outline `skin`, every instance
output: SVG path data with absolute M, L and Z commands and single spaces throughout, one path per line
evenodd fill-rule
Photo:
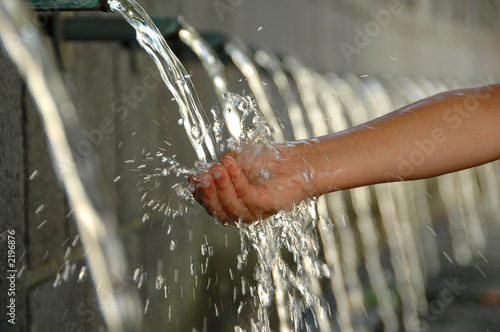
M 266 218 L 284 209 L 289 209 L 308 197 L 316 197 L 334 191 L 386 182 L 428 178 L 480 165 L 500 159 L 500 83 L 487 86 L 444 92 L 409 105 L 369 122 L 341 132 L 303 141 L 279 143 L 273 143 L 274 151 L 254 151 L 251 146 L 240 153 L 229 152 L 222 157 L 220 164 L 214 164 L 208 172 L 189 180 L 196 185 L 193 194 L 198 202 L 204 206 L 207 212 L 225 224 L 233 224 L 239 220 L 249 223 Z M 265 177 L 261 170 L 270 175 Z

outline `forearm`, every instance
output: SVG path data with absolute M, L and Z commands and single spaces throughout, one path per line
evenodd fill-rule
M 420 179 L 439 175 L 483 164 L 500 158 L 500 84 L 478 88 L 457 90 L 439 94 L 407 106 L 367 123 L 345 131 L 311 140 L 304 146 L 307 150 L 305 159 L 314 177 L 312 181 L 315 196 L 331 191 L 391 181 Z

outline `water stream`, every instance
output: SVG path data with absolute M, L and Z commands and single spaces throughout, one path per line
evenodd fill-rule
M 241 134 L 240 119 L 238 111 L 234 107 L 224 96 L 229 92 L 227 79 L 224 70 L 224 66 L 214 50 L 186 20 L 181 15 L 178 19 L 180 27 L 179 34 L 179 38 L 196 54 L 212 81 L 213 86 L 221 107 L 223 116 L 230 134 L 237 139 Z M 217 140 L 217 130 L 213 130 L 216 134 L 216 142 Z
M 434 274 L 439 269 L 435 240 L 425 228 L 433 229 L 424 182 L 412 184 L 399 183 L 351 190 L 350 195 L 339 193 L 322 197 L 318 201 L 304 202 L 292 212 L 282 212 L 256 226 L 239 225 L 241 240 L 241 252 L 238 258 L 240 270 L 246 265 L 250 250 L 254 250 L 258 258 L 254 276 L 257 285 L 249 290 L 258 314 L 250 323 L 252 331 L 271 331 L 269 318 L 271 307 L 276 306 L 280 331 L 307 329 L 331 331 L 333 315 L 341 331 L 363 331 L 369 329 L 363 321 L 367 312 L 362 281 L 359 276 L 361 258 L 358 254 L 355 229 L 360 236 L 368 279 L 377 299 L 377 311 L 386 331 L 396 331 L 399 327 L 392 291 L 381 263 L 380 242 L 373 207 L 377 203 L 381 222 L 387 241 L 396 289 L 402 302 L 402 324 L 407 331 L 418 331 L 419 327 L 414 318 L 428 309 L 424 291 L 424 279 L 428 266 Z M 341 78 L 332 74 L 325 77 L 301 65 L 299 61 L 291 56 L 284 58 L 283 65 L 271 54 L 262 50 L 255 53 L 255 61 L 268 72 L 281 94 L 289 113 L 294 137 L 298 139 L 323 135 L 364 122 L 391 110 L 393 106 L 383 85 L 375 79 L 363 81 L 351 75 Z M 229 93 L 221 64 L 195 31 L 181 18 L 181 39 L 196 52 L 212 80 L 226 119 L 233 117 L 228 127 L 234 137 L 228 147 L 236 149 L 251 145 L 257 148 L 272 151 L 271 136 L 276 140 L 284 140 L 284 131 L 271 107 L 272 103 L 264 88 L 259 74 L 246 47 L 242 41 L 231 35 L 225 42 L 225 50 L 246 79 L 255 98 L 255 102 L 249 97 Z M 158 63 L 163 79 L 172 59 L 157 60 L 156 55 L 164 53 L 161 48 L 166 47 L 155 35 L 155 28 L 144 28 L 143 22 L 149 22 L 142 10 L 135 3 L 111 1 L 111 7 L 121 12 L 138 32 L 138 39 Z M 481 236 L 480 223 L 477 219 L 468 226 L 461 222 L 460 232 L 453 230 L 457 252 L 481 248 L 485 240 Z M 192 106 L 180 106 L 185 119 L 197 119 L 200 123 L 185 127 L 193 142 L 192 126 L 206 129 L 202 137 L 210 138 L 212 129 L 201 112 L 201 105 L 196 101 Z M 418 86 L 408 78 L 399 78 L 399 84 L 392 81 L 405 103 L 425 97 Z M 471 218 L 478 216 L 477 204 L 448 198 L 442 193 L 450 217 L 452 206 L 464 206 L 464 214 Z M 321 287 L 322 278 L 329 278 L 335 301 L 334 315 Z M 460 188 L 477 192 L 476 183 L 465 172 L 458 175 Z M 174 89 L 187 87 L 182 77 L 189 81 L 184 69 L 176 69 L 181 75 L 175 76 L 167 86 Z M 303 106 L 308 112 L 303 112 L 286 76 L 285 69 L 292 75 Z M 204 147 L 194 145 L 196 150 L 211 150 L 214 162 L 222 149 L 212 150 L 213 141 L 209 139 Z M 454 184 L 440 180 L 440 188 L 452 188 Z M 354 209 L 356 230 L 350 220 L 350 208 Z M 287 260 L 283 255 L 283 248 L 292 255 L 293 261 Z M 421 229 L 425 230 L 425 246 L 420 239 Z M 238 127 L 235 109 L 242 112 Z M 196 96 L 194 90 L 176 94 Z M 407 201 L 414 201 L 420 208 L 411 208 Z M 248 119 L 252 119 L 252 130 L 247 129 Z M 460 238 L 456 234 L 468 234 L 471 238 Z M 234 330 L 244 331 L 243 326 L 237 325 Z M 220 134 L 215 142 L 221 146 Z M 143 16 L 136 23 L 138 13 Z M 312 321 L 306 318 L 312 314 Z
M 299 330 L 310 324 L 316 325 L 322 331 L 331 331 L 330 320 L 330 311 L 324 298 L 318 280 L 331 275 L 331 270 L 320 258 L 319 251 L 321 247 L 314 231 L 317 220 L 314 203 L 305 202 L 294 211 L 281 213 L 257 226 L 240 225 L 242 244 L 242 251 L 239 257 L 240 268 L 244 267 L 247 261 L 248 250 L 253 249 L 257 254 L 258 260 L 254 275 L 257 285 L 251 291 L 257 310 L 257 320 L 252 322 L 252 329 L 258 331 L 270 331 L 269 310 L 275 301 L 282 330 L 292 329 Z M 201 160 L 209 161 L 203 151 L 208 150 L 213 160 L 217 160 L 217 152 L 213 148 L 214 144 L 211 138 L 211 128 L 203 114 L 190 80 L 181 64 L 171 53 L 165 42 L 144 11 L 134 1 L 113 1 L 109 2 L 112 10 L 120 12 L 131 25 L 136 29 L 138 41 L 154 59 L 160 70 L 162 77 L 173 94 L 180 106 L 186 130 Z M 233 139 L 232 147 L 238 149 L 242 145 L 262 146 L 255 148 L 272 150 L 269 134 L 272 133 L 275 139 L 282 140 L 283 136 L 281 128 L 272 110 L 254 65 L 236 38 L 229 38 L 224 46 L 237 66 L 248 78 L 252 91 L 256 97 L 256 104 L 252 99 L 225 92 L 223 105 L 229 104 L 232 109 L 241 111 L 241 135 Z M 196 33 L 183 21 L 182 38 L 193 46 L 197 42 Z M 293 263 L 287 262 L 282 254 L 283 247 L 293 256 Z M 219 91 L 221 81 L 219 73 L 212 73 L 213 82 L 219 84 Z M 202 135 L 194 138 L 193 128 L 200 128 Z M 305 318 L 309 311 L 313 316 L 312 323 L 308 323 Z M 266 119 L 261 117 L 256 105 L 257 103 Z M 198 54 L 203 52 L 199 47 L 203 46 L 198 40 Z M 251 130 L 247 126 L 251 118 Z M 173 163 L 173 170 L 179 166 Z M 267 128 L 267 120 L 272 129 Z M 239 331 L 244 329 L 238 326 Z
M 74 212 L 80 239 L 85 250 L 86 256 L 104 319 L 110 331 L 138 331 L 140 327 L 140 302 L 137 295 L 126 283 L 127 264 L 125 260 L 124 249 L 116 234 L 116 215 L 103 206 L 100 193 L 95 180 L 99 178 L 95 168 L 95 161 L 90 156 L 79 158 L 71 151 L 83 138 L 77 113 L 51 52 L 47 48 L 35 25 L 29 18 L 33 17 L 18 0 L 1 0 L 0 5 L 0 38 L 3 46 L 23 77 L 38 107 L 50 147 L 56 172 L 64 186 L 69 203 Z
M 119 12 L 136 31 L 136 39 L 143 48 L 152 58 L 156 64 L 163 80 L 179 106 L 179 110 L 182 117 L 182 122 L 191 143 L 196 152 L 199 159 L 205 162 L 211 162 L 219 160 L 210 124 L 197 95 L 192 82 L 190 76 L 168 45 L 162 35 L 142 7 L 132 0 L 110 0 L 108 4 L 111 10 Z
M 256 316 L 246 325 L 235 323 L 234 331 L 243 332 L 248 325 L 251 331 L 272 331 L 271 312 L 276 309 L 279 331 L 370 331 L 367 321 L 368 313 L 374 307 L 386 331 L 397 331 L 401 326 L 396 312 L 395 289 L 401 298 L 402 324 L 406 331 L 419 331 L 417 316 L 427 310 L 424 282 L 426 274 L 434 274 L 440 269 L 437 248 L 425 182 L 378 185 L 372 188 L 358 188 L 346 193 L 339 192 L 303 202 L 292 211 L 284 211 L 255 225 L 238 224 L 241 242 L 237 269 L 246 270 L 252 251 L 258 256 L 254 272 L 255 287 L 242 279 L 241 294 L 249 293 Z M 127 266 L 123 256 L 124 251 L 115 234 L 116 217 L 100 206 L 90 159 L 75 165 L 70 147 L 81 139 L 75 111 L 54 64 L 18 2 L 13 0 L 0 0 L 0 35 L 4 47 L 26 77 L 26 81 L 40 109 L 49 141 L 71 204 L 74 208 L 80 234 L 106 323 L 111 331 L 140 331 L 140 313 L 149 311 L 149 298 L 141 309 L 136 294 L 129 291 L 124 280 Z M 246 46 L 234 36 L 226 40 L 225 49 L 247 80 L 255 98 L 229 92 L 223 66 L 213 50 L 183 18 L 179 18 L 181 40 L 196 53 L 212 81 L 231 137 L 223 138 L 221 114 L 213 108 L 213 126 L 204 112 L 188 74 L 143 9 L 133 0 L 109 0 L 109 7 L 123 16 L 137 32 L 137 39 L 157 65 L 162 78 L 178 104 L 183 126 L 200 162 L 195 170 L 184 167 L 161 150 L 155 155 L 164 163 L 158 174 L 147 174 L 144 179 L 146 186 L 158 176 L 195 174 L 217 160 L 227 147 L 237 150 L 248 146 L 277 154 L 271 142 L 284 140 L 284 130 L 271 106 L 272 102 L 262 85 L 262 81 Z M 334 74 L 322 75 L 304 66 L 292 56 L 287 56 L 282 63 L 272 53 L 262 50 L 255 53 L 255 60 L 271 77 L 286 105 L 295 139 L 323 135 L 348 128 L 390 111 L 399 102 L 406 104 L 445 88 L 444 84 L 419 79 L 418 83 L 407 77 L 362 80 L 352 75 L 338 76 Z M 486 165 L 483 168 L 437 178 L 438 189 L 449 220 L 456 260 L 462 264 L 469 262 L 474 252 L 484 249 L 486 220 L 500 220 L 497 205 L 500 194 L 495 185 L 499 177 L 498 166 Z M 151 200 L 143 195 L 144 206 L 167 215 L 184 213 L 170 209 L 166 202 Z M 206 273 L 213 250 L 206 237 L 201 249 L 206 261 L 200 268 Z M 181 199 L 193 202 L 186 184 L 176 184 L 173 189 Z M 139 267 L 133 277 L 140 289 L 146 281 L 146 272 Z M 381 263 L 383 246 L 388 246 L 392 272 Z M 365 296 L 367 282 L 376 298 L 376 305 L 368 303 Z M 168 291 L 160 271 L 155 281 L 155 289 Z M 295 83 L 300 99 L 293 93 L 290 81 Z M 464 193 L 472 193 L 476 200 L 467 199 Z M 360 275 L 364 265 L 368 281 Z M 388 272 L 394 277 L 393 285 L 387 276 Z M 149 218 L 147 212 L 142 219 L 145 224 Z M 416 208 L 410 207 L 408 202 L 414 202 Z M 380 239 L 385 235 L 388 239 L 385 243 Z M 175 250 L 174 240 L 169 249 Z M 215 303 L 216 316 L 220 309 Z M 379 215 L 373 212 L 376 205 Z

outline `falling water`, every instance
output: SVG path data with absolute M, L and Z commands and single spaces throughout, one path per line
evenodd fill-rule
M 252 322 L 252 331 L 270 331 L 269 313 L 275 301 L 281 331 L 317 329 L 328 332 L 334 328 L 330 319 L 332 312 L 321 288 L 321 279 L 331 279 L 331 288 L 335 296 L 337 321 L 342 331 L 361 331 L 364 327 L 352 321 L 365 305 L 358 273 L 359 265 L 354 230 L 349 221 L 347 197 L 337 192 L 318 201 L 303 202 L 292 212 L 282 212 L 258 225 L 239 225 L 242 242 L 238 268 L 244 268 L 250 249 L 254 249 L 259 258 L 255 272 L 257 286 L 249 288 L 259 318 Z M 302 66 L 290 56 L 285 63 L 299 87 L 302 102 L 308 111 L 306 120 L 279 62 L 266 52 L 256 54 L 257 61 L 269 71 L 284 98 L 290 113 L 295 137 L 299 139 L 326 134 L 367 120 L 392 108 L 387 97 L 371 90 L 374 86 L 348 76 L 343 79 L 330 75 L 330 83 L 321 75 Z M 113 297 L 106 296 L 102 309 L 110 330 L 138 330 L 134 296 L 127 293 L 115 294 L 116 286 L 122 285 L 124 263 L 120 248 L 108 228 L 114 217 L 101 212 L 93 197 L 86 197 L 93 192 L 91 181 L 80 182 L 77 165 L 71 165 L 61 176 L 76 214 L 83 243 L 87 250 L 90 269 L 97 284 L 98 296 L 111 290 Z M 423 273 L 416 253 L 428 248 L 435 259 L 435 240 L 432 249 L 419 244 L 412 223 L 420 222 L 432 227 L 428 204 L 421 198 L 426 186 L 421 182 L 414 185 L 378 186 L 374 189 L 384 228 L 390 239 L 388 243 L 398 291 L 403 301 L 403 317 L 406 330 L 418 329 L 410 324 L 409 317 L 425 304 L 423 297 Z M 74 128 L 63 128 L 66 123 L 75 123 L 73 106 L 68 100 L 60 78 L 50 75 L 57 72 L 50 61 L 39 63 L 30 54 L 46 59 L 44 51 L 29 25 L 19 29 L 10 19 L 24 12 L 11 1 L 1 0 L 0 33 L 4 45 L 27 78 L 28 84 L 40 106 L 57 164 L 73 160 L 65 138 L 69 132 L 81 132 Z M 163 78 L 179 104 L 183 125 L 200 160 L 207 162 L 217 161 L 222 145 L 220 115 L 214 110 L 215 126 L 211 127 L 194 91 L 190 78 L 142 9 L 132 0 L 112 0 L 109 7 L 119 12 L 137 29 L 139 41 L 157 63 Z M 439 190 L 449 218 L 456 258 L 461 263 L 466 263 L 485 244 L 484 219 L 499 220 L 496 203 L 500 194 L 497 188 L 498 166 L 486 165 L 482 168 L 439 178 Z M 188 24 L 181 19 L 180 36 L 198 55 L 212 78 L 229 130 L 235 138 L 228 144 L 233 150 L 250 146 L 274 152 L 266 122 L 260 115 L 252 98 L 228 93 L 220 62 Z M 395 331 L 398 327 L 390 290 L 380 263 L 379 240 L 372 210 L 372 192 L 365 187 L 351 191 L 350 197 L 363 247 L 365 265 L 371 285 L 377 297 L 377 309 L 387 331 Z M 283 134 L 251 60 L 234 39 L 226 42 L 226 49 L 242 72 L 249 76 L 249 82 L 262 112 L 273 129 L 274 138 L 282 140 Z M 424 97 L 432 92 L 423 93 L 423 87 L 439 89 L 444 86 L 438 82 L 413 81 L 403 77 L 394 80 L 401 99 L 407 102 Z M 173 173 L 184 175 L 193 172 L 176 162 L 175 158 L 158 153 L 164 165 L 161 176 Z M 140 289 L 147 280 L 147 273 L 139 267 L 133 277 Z M 68 277 L 74 267 L 66 261 L 63 271 L 55 280 L 55 285 Z M 213 250 L 207 240 L 202 246 L 202 254 L 207 257 L 205 273 Z M 169 207 L 149 200 L 144 204 L 167 214 Z M 155 288 L 168 292 L 159 267 Z M 173 186 L 176 192 L 182 199 L 191 199 L 184 186 Z M 407 201 L 420 202 L 420 208 L 413 210 L 407 206 Z M 478 197 L 491 197 L 482 210 Z M 106 245 L 91 236 L 96 229 Z M 463 193 L 473 193 L 477 201 L 467 199 Z M 292 259 L 283 258 L 283 251 L 290 252 Z M 175 250 L 177 243 L 171 240 L 169 250 Z M 83 267 L 78 278 L 83 279 L 87 272 Z M 148 298 L 143 311 L 147 314 L 150 302 Z M 314 317 L 312 323 L 305 317 L 311 313 Z M 234 331 L 245 331 L 242 327 L 236 326 Z M 34 213 L 38 213 L 46 207 L 42 205 Z M 236 109 L 242 112 L 241 123 Z
M 340 252 L 335 245 L 335 240 L 332 236 L 328 242 L 326 234 L 320 233 L 323 237 L 324 244 L 331 244 L 331 248 L 324 248 L 331 254 L 325 257 L 335 260 L 339 260 L 338 253 L 342 252 L 342 269 L 336 269 L 334 278 L 342 278 L 342 289 L 336 289 L 332 284 L 332 288 L 335 292 L 339 315 L 339 323 L 343 330 L 349 331 L 353 329 L 350 317 L 354 313 L 359 313 L 363 311 L 363 298 L 361 286 L 358 276 L 357 269 L 357 251 L 350 224 L 345 222 L 347 218 L 347 212 L 341 192 L 335 194 L 324 196 L 319 199 L 319 207 L 325 210 L 319 212 L 325 220 L 329 217 L 330 213 L 336 223 L 339 234 L 339 245 L 342 249 Z M 308 136 L 322 136 L 330 133 L 325 116 L 320 106 L 318 98 L 315 96 L 319 95 L 315 89 L 315 84 L 312 72 L 299 63 L 297 59 L 287 55 L 284 61 L 286 67 L 291 74 L 294 80 L 297 85 L 300 96 L 308 115 L 309 123 L 312 128 L 312 133 Z M 342 295 L 345 293 L 347 298 Z M 356 327 L 358 330 L 362 327 Z
M 257 225 L 239 225 L 242 241 L 242 252 L 239 257 L 241 269 L 246 263 L 249 248 L 254 248 L 259 259 L 254 274 L 258 286 L 251 289 L 251 294 L 257 307 L 257 321 L 252 322 L 253 328 L 258 331 L 270 331 L 269 312 L 275 297 L 282 330 L 303 328 L 309 324 L 305 319 L 308 312 L 313 314 L 313 325 L 318 326 L 321 331 L 331 331 L 330 320 L 330 310 L 323 296 L 318 280 L 331 275 L 331 269 L 320 258 L 320 244 L 314 233 L 316 221 L 315 205 L 305 201 L 294 211 L 281 213 Z M 134 1 L 110 1 L 110 8 L 121 13 L 137 31 L 137 39 L 153 58 L 157 64 L 164 79 L 180 106 L 186 130 L 200 159 L 208 161 L 204 152 L 208 150 L 213 161 L 217 159 L 210 128 L 203 114 L 190 80 L 182 66 L 172 53 L 143 10 Z M 240 149 L 247 145 L 255 148 L 273 150 L 266 121 L 260 115 L 252 99 L 225 92 L 224 97 L 231 108 L 241 111 L 241 135 L 229 141 L 229 146 L 234 149 Z M 254 66 L 234 39 L 226 42 L 226 48 L 239 68 L 255 78 L 249 80 L 260 107 L 273 129 L 273 136 L 278 139 L 283 139 L 282 131 L 268 103 L 264 92 L 259 90 L 261 83 Z M 169 164 L 168 172 L 186 173 L 173 158 L 165 156 L 159 151 L 161 160 Z M 183 38 L 191 43 L 195 42 L 192 31 L 187 24 L 183 23 L 184 29 Z M 281 256 L 284 247 L 293 255 L 293 267 Z M 194 137 L 192 128 L 199 128 L 201 135 Z M 151 202 L 150 206 L 157 206 L 158 202 Z M 188 198 L 182 194 L 180 198 Z M 244 330 L 238 326 L 236 330 Z M 205 145 L 201 146 L 203 138 Z
M 263 50 L 260 50 L 255 53 L 255 61 L 269 73 L 278 89 L 280 94 L 286 105 L 291 123 L 295 139 L 300 140 L 310 137 L 304 124 L 305 123 L 301 109 L 296 96 L 292 91 L 291 87 L 285 72 L 281 63 L 276 56 Z
M 194 28 L 187 23 L 185 19 L 181 15 L 178 19 L 181 28 L 179 31 L 179 37 L 197 56 L 201 62 L 205 70 L 209 75 L 223 111 L 224 118 L 231 136 L 238 138 L 241 133 L 241 128 L 239 124 L 240 118 L 238 112 L 235 110 L 233 105 L 227 101 L 227 99 L 222 97 L 228 93 L 228 85 L 226 76 L 224 72 L 224 67 L 221 61 L 213 49 L 199 34 Z
M 191 143 L 197 154 L 199 159 L 205 162 L 218 161 L 218 154 L 216 150 L 214 141 L 209 123 L 193 86 L 190 76 L 181 63 L 169 47 L 162 35 L 142 7 L 132 0 L 110 0 L 108 3 L 111 10 L 119 12 L 136 31 L 136 37 L 138 42 L 154 60 L 166 85 L 174 97 L 179 106 L 179 110 L 183 119 L 182 123 L 187 133 Z
M 398 204 L 402 200 L 413 202 L 411 210 L 407 212 L 413 226 L 417 231 L 414 233 L 419 235 L 414 238 L 417 243 L 421 254 L 423 272 L 428 276 L 433 276 L 438 273 L 440 268 L 439 257 L 436 238 L 432 231 L 432 220 L 430 208 L 427 198 L 429 188 L 426 181 L 412 181 L 411 183 L 407 183 L 405 187 L 406 190 L 402 196 L 396 197 Z M 374 78 L 367 78 L 362 82 L 357 79 L 353 80 L 360 86 L 360 92 L 364 97 L 366 108 L 372 112 L 372 117 L 379 117 L 395 109 L 386 90 L 378 80 Z
M 44 44 L 40 35 L 30 18 L 33 17 L 22 5 L 20 1 L 12 0 L 1 0 L 0 5 L 0 37 L 3 46 L 23 76 L 38 107 L 51 150 L 51 155 L 68 198 L 69 204 L 73 208 L 81 240 L 86 253 L 86 260 L 89 265 L 104 318 L 110 331 L 136 331 L 140 328 L 139 301 L 136 294 L 127 287 L 125 282 L 127 265 L 123 254 L 124 250 L 116 235 L 116 216 L 103 207 L 95 180 L 94 161 L 88 157 L 83 158 L 78 164 L 71 150 L 83 139 L 75 107 L 70 98 L 53 56 Z M 74 265 L 67 260 L 69 253 L 69 249 L 65 255 L 64 272 L 57 275 L 54 286 L 58 285 L 62 279 L 66 280 L 74 270 Z M 37 209 L 36 213 L 44 209 L 43 205 Z
M 252 292 L 257 308 L 258 321 L 252 323 L 256 331 L 270 331 L 269 320 L 269 313 L 274 297 L 280 320 L 280 328 L 285 331 L 289 329 L 296 331 L 308 325 L 304 318 L 310 309 L 314 316 L 314 324 L 322 331 L 331 331 L 329 316 L 330 312 L 318 283 L 318 279 L 332 276 L 331 268 L 320 259 L 320 251 L 321 247 L 315 233 L 315 226 L 318 221 L 314 202 L 303 202 L 295 210 L 288 212 L 283 211 L 276 215 L 255 225 L 239 225 L 242 243 L 242 249 L 239 258 L 240 268 L 246 264 L 249 251 L 252 247 L 257 254 L 258 260 L 254 275 L 257 285 L 256 289 Z M 266 124 L 257 111 L 254 103 L 249 103 L 249 99 L 230 94 L 231 102 L 239 109 L 245 109 L 241 123 L 245 123 L 246 117 L 252 116 L 252 131 L 242 127 L 242 135 L 235 148 L 251 147 L 257 150 L 266 149 L 271 153 L 275 153 L 270 140 L 269 131 Z M 292 264 L 283 257 L 282 249 L 285 249 L 292 254 L 293 260 Z M 324 221 L 320 221 L 324 228 L 328 228 Z
M 403 319 L 405 328 L 412 330 L 411 325 L 411 317 L 416 314 L 418 299 L 422 299 L 420 293 L 414 290 L 423 289 L 418 282 L 414 285 L 411 270 L 420 268 L 418 263 L 416 266 L 410 266 L 409 257 L 416 257 L 416 253 L 409 250 L 406 244 L 405 239 L 412 235 L 411 230 L 406 225 L 403 230 L 403 223 L 400 222 L 395 199 L 398 195 L 390 191 L 394 190 L 393 186 L 382 185 L 373 187 L 377 194 L 377 202 L 379 205 L 382 223 L 389 239 L 388 243 L 391 254 L 391 262 L 392 266 L 395 271 L 396 285 L 403 302 Z M 351 110 L 350 114 L 350 119 L 353 124 L 359 124 L 368 120 L 367 112 L 358 97 L 347 83 L 343 79 L 330 75 L 329 79 L 335 86 L 339 99 Z M 370 195 L 367 190 L 364 196 L 369 197 Z M 424 304 L 425 297 L 421 300 Z M 417 276 L 420 272 L 417 269 Z M 368 190 L 366 188 L 357 188 L 362 189 Z
M 387 331 L 393 331 L 397 329 L 398 321 L 395 311 L 391 293 L 380 261 L 379 238 L 372 212 L 370 206 L 370 195 L 366 188 L 357 188 L 351 191 L 351 196 L 352 204 L 356 213 L 356 219 L 354 222 L 357 226 L 363 245 L 365 265 L 370 283 L 377 299 L 377 310 L 382 321 Z M 314 77 L 320 98 L 323 102 L 325 113 L 331 124 L 335 126 L 331 128 L 332 132 L 344 130 L 349 127 L 340 101 L 337 97 L 334 90 L 323 75 L 315 73 Z M 337 206 L 333 207 L 332 215 L 335 215 L 336 211 L 345 211 L 346 207 L 344 202 L 340 201 Z M 348 221 L 344 221 L 341 225 L 349 225 Z
M 380 191 L 392 191 L 392 198 L 397 209 L 397 223 L 400 227 L 405 246 L 405 253 L 407 257 L 411 275 L 411 281 L 415 291 L 413 295 L 416 299 L 419 310 L 425 311 L 427 307 L 424 290 L 424 281 L 421 263 L 417 254 L 417 242 L 411 221 L 418 219 L 410 208 L 408 202 L 411 202 L 408 192 L 412 192 L 413 182 L 409 184 L 403 182 L 390 185 L 388 184 L 374 187 L 377 194 L 383 195 Z M 347 75 L 346 79 L 354 89 L 357 89 L 356 94 L 362 101 L 365 110 L 364 117 L 360 121 L 365 122 L 383 114 L 377 113 L 377 109 L 373 108 L 373 104 L 368 102 L 369 96 L 377 96 L 374 94 L 368 95 L 365 90 L 364 85 L 355 75 Z M 384 113 L 389 112 L 392 107 L 389 107 Z M 426 201 L 426 196 L 421 197 Z
M 243 41 L 235 36 L 229 36 L 225 43 L 225 48 L 226 52 L 231 58 L 234 63 L 247 79 L 251 90 L 256 100 L 260 110 L 269 124 L 273 138 L 277 141 L 283 141 L 284 139 L 283 132 L 278 120 L 272 108 L 268 95 L 263 87 L 261 78 L 252 60 L 251 56 L 248 55 L 249 52 Z

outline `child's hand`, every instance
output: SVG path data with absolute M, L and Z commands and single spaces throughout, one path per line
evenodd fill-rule
M 291 208 L 313 192 L 310 181 L 312 169 L 306 163 L 304 157 L 306 143 L 300 143 L 272 144 L 276 151 L 257 151 L 251 147 L 244 150 L 240 153 L 230 152 L 222 157 L 222 163 L 213 165 L 210 171 L 189 180 L 196 185 L 193 195 L 198 202 L 204 206 L 208 213 L 217 218 L 224 224 L 233 224 L 240 220 L 247 223 L 266 218 L 283 209 Z

